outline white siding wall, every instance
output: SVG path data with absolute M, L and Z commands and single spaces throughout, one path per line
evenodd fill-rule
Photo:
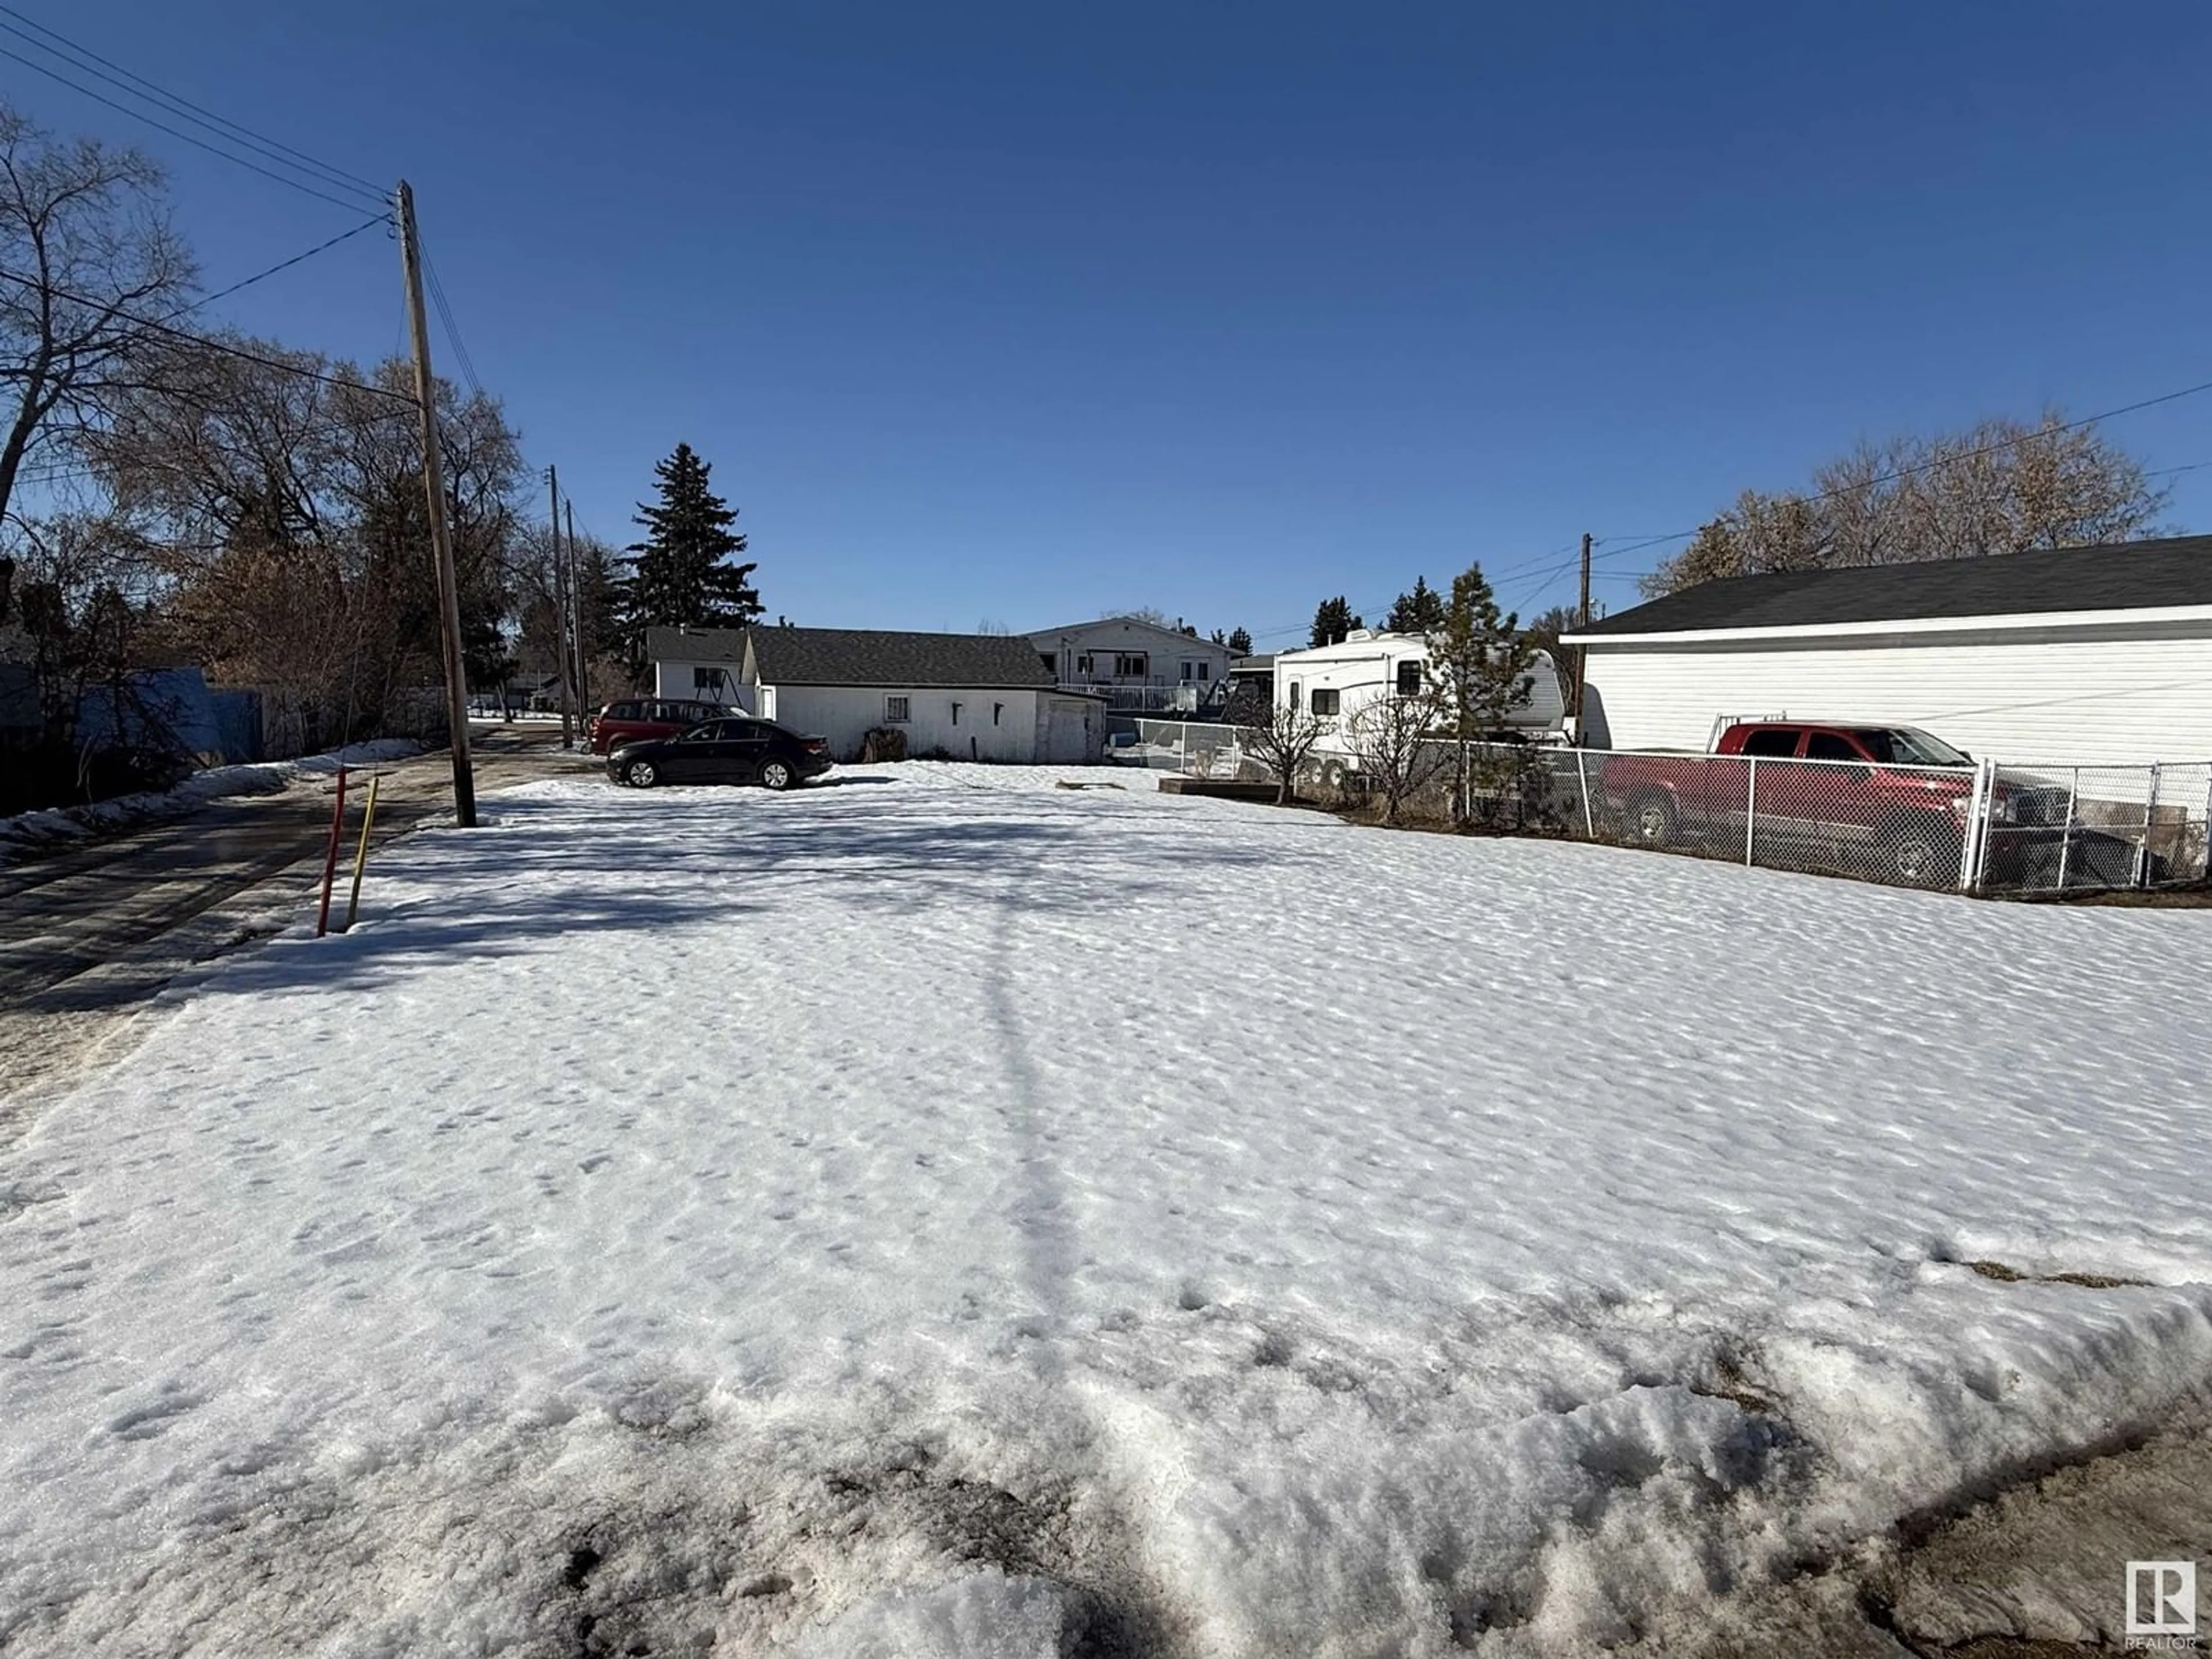
M 796 732 L 825 737 L 833 757 L 843 763 L 856 760 L 867 730 L 893 724 L 885 719 L 885 697 L 902 695 L 908 699 L 909 719 L 897 727 L 906 734 L 909 753 L 920 756 L 941 749 L 961 759 L 1027 763 L 1036 758 L 1040 714 L 1038 692 L 1027 690 L 968 690 L 823 687 L 775 685 L 773 719 Z M 1001 710 L 994 725 L 994 705 Z
M 2190 636 L 2070 638 L 2051 629 L 2039 635 L 1947 635 L 1926 644 L 1902 643 L 1903 635 L 1846 649 L 1828 642 L 1761 642 L 1757 647 L 1601 646 L 1591 648 L 1587 672 L 1593 739 L 1615 748 L 1705 749 L 1718 717 L 1782 717 L 1877 721 L 1918 726 L 1978 756 L 2017 763 L 2212 760 L 2212 629 Z
M 654 694 L 659 697 L 718 701 L 756 713 L 747 688 L 740 684 L 740 667 L 736 664 L 655 660 L 654 666 Z M 712 672 L 719 670 L 722 678 L 719 691 L 696 684 L 695 669 Z

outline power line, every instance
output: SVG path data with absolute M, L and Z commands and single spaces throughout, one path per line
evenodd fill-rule
M 480 397 L 484 394 L 470 356 L 463 341 L 430 257 L 426 248 L 422 257 L 428 288 L 449 343 L 471 389 Z
M 226 355 L 330 385 L 365 391 L 405 405 L 410 410 L 416 407 L 415 398 L 360 380 L 331 375 L 245 349 L 210 337 L 168 326 L 166 323 L 123 312 L 109 303 L 65 290 L 6 269 L 0 269 L 0 280 L 11 281 L 28 289 L 41 289 L 59 298 L 100 309 L 106 316 Z
M 1948 454 L 1807 496 L 1790 495 L 1784 498 L 1808 507 L 2047 438 L 2051 438 L 2112 419 L 2212 391 L 2212 380 L 2054 426 L 2044 427 L 1954 454 Z M 1699 533 L 1701 526 L 1648 539 L 1615 550 L 1612 557 L 1665 542 L 1689 538 Z
M 374 227 L 393 223 L 392 216 L 387 211 L 374 216 L 358 225 L 311 248 L 197 301 L 191 305 L 169 313 L 164 320 L 170 320 L 203 308 L 328 250 Z
M 141 110 L 133 109 L 71 80 L 41 64 L 0 46 L 0 58 L 9 58 L 110 108 L 276 182 L 331 204 L 358 212 L 363 203 L 360 200 L 343 199 L 262 166 L 152 118 Z M 374 199 L 381 199 L 375 191 L 356 192 Z
M 304 163 L 338 186 L 357 186 L 380 197 L 384 193 L 380 185 L 233 121 L 163 88 L 3 3 L 0 11 L 78 57 L 112 70 L 142 89 L 163 106 L 185 118 L 206 118 L 205 121 L 193 121 L 212 131 L 221 127 L 237 136 L 232 142 L 246 141 L 260 153 L 277 160 L 290 157 L 290 163 Z M 64 52 L 38 40 L 30 43 L 68 61 Z M 73 63 L 71 67 L 98 75 L 83 63 Z M 0 25 L 27 40 L 21 30 Z M 106 75 L 98 78 L 119 85 Z

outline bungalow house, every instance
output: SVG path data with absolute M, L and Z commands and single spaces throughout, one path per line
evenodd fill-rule
M 1126 616 L 1034 631 L 1026 637 L 1054 683 L 1064 688 L 1103 694 L 1116 709 L 1195 711 L 1223 697 L 1233 653 L 1229 647 L 1185 632 Z
M 904 732 L 909 754 L 1012 763 L 1083 763 L 1101 758 L 1107 738 L 1103 699 L 1057 690 L 1027 641 L 1018 636 L 779 627 L 719 630 L 657 628 L 648 630 L 647 648 L 658 696 L 720 701 L 826 740 L 838 760 L 857 759 L 867 732 L 881 726 Z
M 1822 719 L 1917 726 L 1970 752 L 2021 763 L 2136 763 L 2212 759 L 2212 537 L 2189 537 L 1939 562 L 1754 575 L 1707 582 L 1595 622 L 1565 641 L 1587 647 L 1584 740 L 1612 748 L 1705 749 L 1723 721 L 1765 718 Z

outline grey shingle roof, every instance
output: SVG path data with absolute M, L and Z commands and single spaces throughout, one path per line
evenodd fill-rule
M 650 627 L 647 633 L 647 654 L 649 660 L 665 661 L 738 664 L 742 661 L 746 629 Z
M 757 627 L 750 630 L 758 679 L 764 684 L 1004 688 L 1042 687 L 1053 683 L 1029 637 L 780 627 Z
M 1754 575 L 1707 582 L 1602 619 L 1577 632 L 1592 637 L 1739 628 L 1778 627 L 2212 605 L 2212 535 L 1909 564 Z

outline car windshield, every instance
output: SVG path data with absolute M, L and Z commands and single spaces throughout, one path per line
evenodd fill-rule
M 1858 729 L 1852 733 L 1875 761 L 1902 765 L 1963 766 L 1972 764 L 1968 757 L 1933 735 L 1916 728 Z

